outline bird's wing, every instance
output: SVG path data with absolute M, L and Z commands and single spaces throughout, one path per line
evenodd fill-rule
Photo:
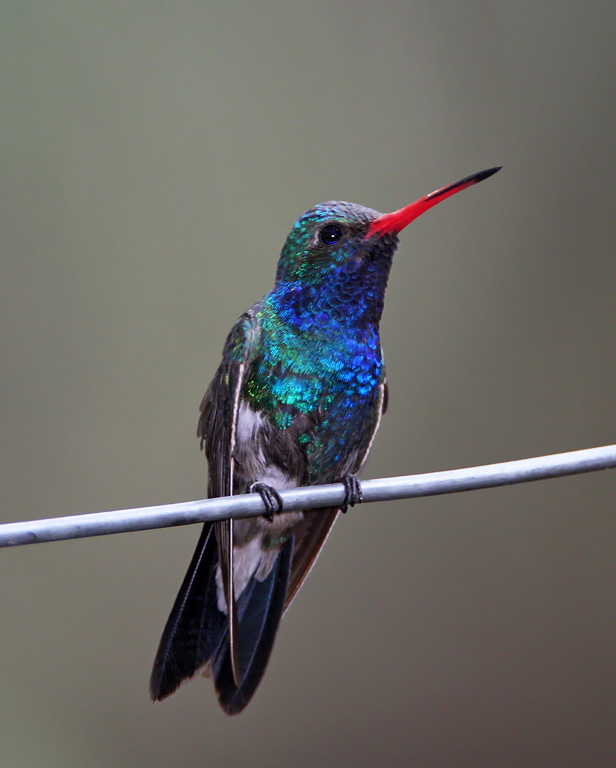
M 304 582 L 316 560 L 326 540 L 339 512 L 337 507 L 317 510 L 308 510 L 304 512 L 304 518 L 295 534 L 295 544 L 288 590 L 285 606 L 285 611 L 290 605 Z M 379 400 L 371 434 L 367 446 L 361 455 L 354 472 L 358 472 L 365 461 L 370 450 L 382 417 L 386 411 L 388 403 L 388 385 L 384 376 L 379 388 Z
M 193 556 L 163 631 L 153 666 L 150 682 L 150 695 L 153 700 L 161 700 L 172 694 L 184 680 L 190 678 L 208 662 L 218 645 L 220 635 L 223 630 L 223 614 L 217 610 L 217 588 L 215 575 L 218 561 L 217 544 L 211 523 L 205 523 Z
M 201 414 L 198 425 L 197 434 L 205 448 L 208 461 L 208 496 L 213 497 L 233 495 L 234 483 L 236 435 L 241 390 L 258 342 L 259 328 L 253 311 L 249 310 L 238 321 L 229 334 L 223 352 L 223 359 L 201 403 Z M 232 669 L 236 685 L 240 685 L 241 679 L 237 644 L 238 626 L 233 575 L 233 521 L 226 520 L 215 524 L 224 591 L 228 613 Z

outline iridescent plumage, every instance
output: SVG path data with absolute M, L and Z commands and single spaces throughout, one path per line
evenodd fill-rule
M 208 456 L 210 497 L 246 493 L 254 483 L 278 490 L 306 484 L 326 483 L 354 476 L 364 462 L 387 404 L 387 389 L 378 328 L 398 232 L 418 211 L 410 206 L 392 215 L 344 202 L 318 204 L 297 220 L 286 241 L 279 260 L 274 289 L 240 318 L 227 338 L 221 363 L 202 402 L 198 432 Z M 149 687 L 154 700 L 169 696 L 184 679 L 201 670 L 213 677 L 222 709 L 230 715 L 239 712 L 247 705 L 264 673 L 281 617 L 305 579 L 337 515 L 338 510 L 284 511 L 269 520 L 262 518 L 206 524 L 161 639 Z M 444 197 L 489 175 L 486 171 L 434 194 L 412 206 L 432 207 L 439 193 Z

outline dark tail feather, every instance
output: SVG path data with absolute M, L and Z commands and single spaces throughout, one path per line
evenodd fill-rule
M 173 693 L 185 679 L 192 677 L 210 658 L 219 644 L 227 616 L 219 611 L 217 605 L 215 572 L 218 561 L 218 549 L 212 524 L 205 524 L 194 554 L 162 634 L 150 680 L 150 695 L 154 701 L 163 699 Z
M 234 681 L 228 640 L 221 644 L 214 661 L 214 681 L 222 709 L 229 715 L 237 714 L 243 710 L 253 695 L 265 671 L 283 611 L 287 592 L 295 537 L 290 537 L 285 543 L 271 571 L 264 581 L 260 582 L 254 579 L 241 596 L 238 602 L 238 648 L 242 679 L 240 685 L 236 686 Z

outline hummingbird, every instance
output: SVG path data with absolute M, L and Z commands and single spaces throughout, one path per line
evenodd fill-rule
M 368 455 L 389 400 L 379 329 L 387 283 L 399 233 L 414 219 L 448 197 L 495 174 L 500 168 L 495 166 L 440 189 L 396 211 L 385 213 L 347 202 L 325 202 L 312 207 L 296 221 L 282 248 L 273 289 L 239 318 L 225 341 L 221 363 L 201 403 L 197 434 L 208 460 L 208 497 L 258 492 L 267 512 L 259 517 L 205 524 L 161 637 L 150 680 L 151 699 L 164 700 L 185 680 L 199 673 L 212 677 L 222 711 L 232 716 L 244 710 L 263 677 L 282 617 L 305 581 L 340 511 L 361 501 L 361 488 L 356 476 Z M 345 496 L 342 507 L 319 510 L 283 510 L 279 492 L 296 486 L 344 482 Z

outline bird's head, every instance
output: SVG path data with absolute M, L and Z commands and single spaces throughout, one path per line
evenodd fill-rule
M 289 310 L 303 308 L 305 312 L 329 309 L 331 313 L 339 315 L 345 312 L 369 313 L 371 321 L 380 318 L 384 293 L 399 232 L 420 215 L 442 201 L 462 190 L 493 175 L 499 167 L 482 171 L 436 191 L 396 211 L 386 214 L 352 203 L 333 201 L 318 204 L 304 213 L 295 223 L 282 249 L 276 276 L 276 293 L 283 296 Z

